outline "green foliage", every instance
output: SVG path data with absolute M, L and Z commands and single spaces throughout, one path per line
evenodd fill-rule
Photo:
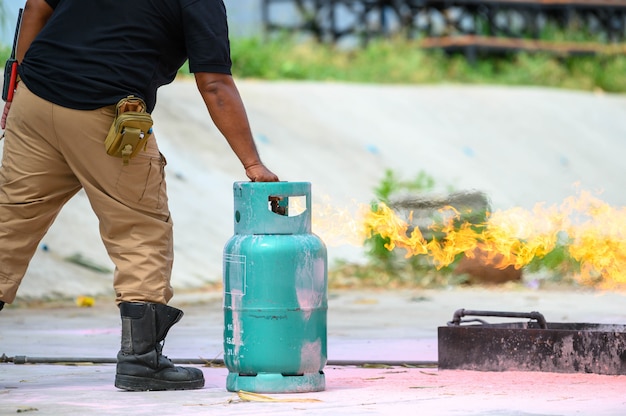
M 276 80 L 280 79 L 399 84 L 466 83 L 476 84 L 529 85 L 588 90 L 604 90 L 610 92 L 626 92 L 626 79 L 623 75 L 626 68 L 626 56 L 620 54 L 599 56 L 578 56 L 566 57 L 543 53 L 523 53 L 482 57 L 472 66 L 463 55 L 449 55 L 439 51 L 427 51 L 419 48 L 414 41 L 402 38 L 372 40 L 364 48 L 345 49 L 309 41 L 299 41 L 287 34 L 265 40 L 258 38 L 233 39 L 231 43 L 233 62 L 233 72 L 237 77 Z
M 0 46 L 0 62 L 4 62 L 10 57 L 11 51 L 11 47 L 9 46 Z
M 323 71 L 323 66 L 319 62 L 328 58 L 326 48 L 322 47 L 313 49 L 309 49 L 306 45 L 295 42 L 294 39 L 285 35 L 265 42 L 258 38 L 241 39 L 231 42 L 231 52 L 233 63 L 233 71 L 238 77 L 259 78 L 271 80 L 282 79 L 311 79 L 313 73 L 317 73 L 317 77 L 324 75 L 317 70 Z
M 189 69 L 189 63 L 187 60 L 179 70 L 179 74 L 189 76 L 187 75 L 191 75 L 191 73 Z
M 389 203 L 391 196 L 402 191 L 408 191 L 417 193 L 430 191 L 434 190 L 435 182 L 433 177 L 422 171 L 420 171 L 416 177 L 409 181 L 401 180 L 394 171 L 390 169 L 386 169 L 383 177 L 379 185 L 374 190 L 374 195 L 380 202 Z

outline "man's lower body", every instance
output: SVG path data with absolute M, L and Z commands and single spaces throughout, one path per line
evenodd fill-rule
M 113 284 L 122 319 L 122 347 L 118 355 L 118 379 L 125 371 L 135 378 L 133 383 L 115 382 L 118 387 L 133 390 L 152 390 L 202 387 L 204 380 L 199 369 L 182 369 L 174 377 L 171 362 L 161 355 L 161 343 L 170 327 L 180 319 L 182 312 L 166 305 L 173 295 L 170 280 L 173 257 L 172 223 L 167 202 L 165 178 L 165 159 L 159 152 L 154 136 L 149 140 L 145 151 L 141 152 L 125 166 L 121 159 L 107 155 L 104 148 L 104 140 L 114 116 L 115 106 L 89 111 L 78 111 L 55 105 L 34 95 L 21 83 L 17 89 L 7 121 L 0 177 L 0 302 L 12 303 L 29 264 L 41 240 L 66 202 L 80 190 L 84 190 L 98 219 L 102 240 L 115 267 Z M 145 370 L 137 371 L 138 366 L 143 366 Z

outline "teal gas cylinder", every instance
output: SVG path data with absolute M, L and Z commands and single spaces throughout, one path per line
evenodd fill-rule
M 325 389 L 324 367 L 327 360 L 327 250 L 322 240 L 311 232 L 311 184 L 306 182 L 235 182 L 234 187 L 234 234 L 225 245 L 223 259 L 224 307 L 224 360 L 229 372 L 227 379 L 227 390 L 263 393 L 286 393 L 320 391 Z

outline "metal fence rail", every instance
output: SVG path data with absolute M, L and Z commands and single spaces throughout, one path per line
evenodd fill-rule
M 566 37 L 561 41 L 612 43 L 624 42 L 626 35 L 626 0 L 262 0 L 263 22 L 266 33 L 270 34 L 279 31 L 298 32 L 308 34 L 321 42 L 336 43 L 349 38 L 364 43 L 374 38 L 384 36 L 403 36 L 414 39 L 462 36 L 471 36 L 519 39 L 540 39 L 557 31 Z

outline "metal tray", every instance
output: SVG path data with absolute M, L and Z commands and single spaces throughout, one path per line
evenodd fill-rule
M 453 320 L 438 328 L 438 368 L 443 369 L 453 369 L 483 371 L 535 371 L 565 373 L 591 373 L 609 375 L 626 375 L 626 326 L 617 324 L 563 323 L 546 322 L 542 314 L 535 312 L 526 313 L 510 312 L 478 311 L 459 309 L 454 313 Z M 529 322 L 497 323 L 489 323 L 481 319 L 462 320 L 466 316 L 529 318 Z

